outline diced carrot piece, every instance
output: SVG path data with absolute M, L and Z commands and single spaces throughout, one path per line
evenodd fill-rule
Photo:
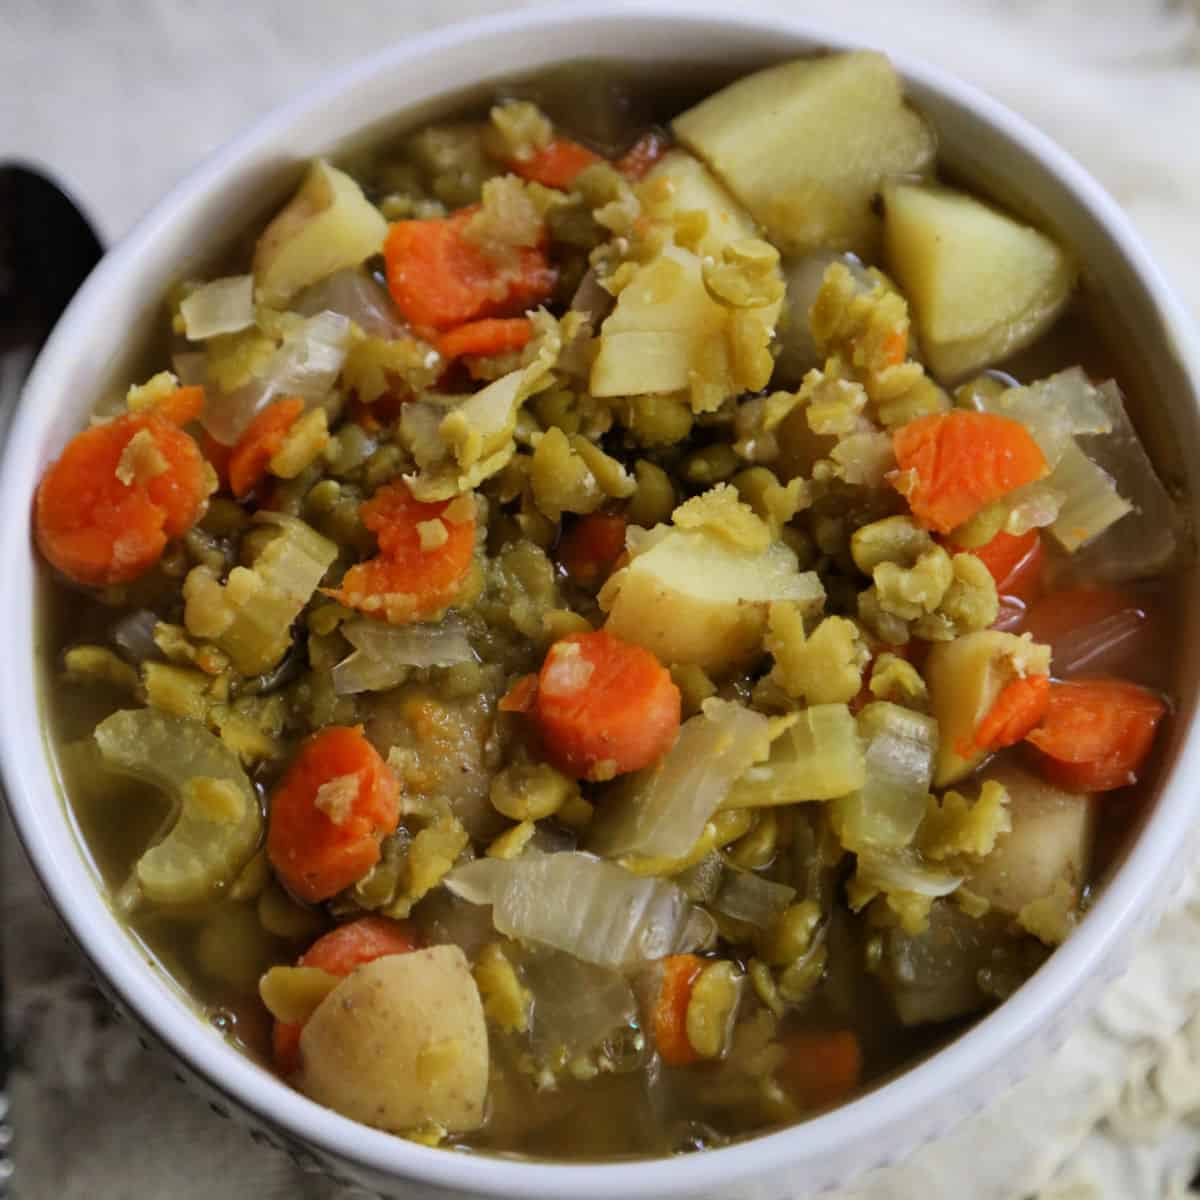
M 1002 530 L 983 546 L 967 550 L 948 544 L 947 549 L 952 553 L 964 552 L 973 554 L 982 561 L 995 581 L 998 595 L 1012 597 L 1028 605 L 1040 591 L 1042 573 L 1045 561 L 1044 547 L 1038 529 L 1032 529 L 1021 535 L 1013 535 Z
M 381 839 L 395 830 L 399 820 L 399 789 L 395 777 L 359 728 L 330 725 L 305 741 L 271 796 L 266 853 L 278 876 L 297 897 L 308 902 L 321 902 L 361 879 L 379 859 Z
M 464 233 L 477 205 L 442 219 L 394 222 L 383 247 L 389 292 L 408 322 L 423 329 L 442 331 L 487 317 L 517 315 L 551 295 L 558 276 L 540 247 L 523 247 L 514 254 L 512 263 L 496 263 Z
M 474 508 L 461 497 L 454 501 L 426 503 L 415 500 L 402 480 L 384 485 L 359 509 L 363 525 L 378 536 L 380 554 L 347 570 L 340 588 L 325 591 L 344 605 L 399 625 L 443 610 L 456 598 L 470 570 L 475 548 Z
M 76 583 L 99 586 L 135 580 L 157 562 L 169 538 L 182 536 L 202 515 L 213 484 L 194 440 L 154 410 L 126 414 L 77 434 L 67 445 L 61 457 L 46 470 L 38 489 L 35 505 L 35 534 L 40 551 L 52 565 Z
M 489 356 L 522 349 L 532 338 L 532 324 L 528 318 L 489 318 L 465 324 L 440 335 L 435 344 L 440 355 L 448 361 L 464 356 Z
M 305 403 L 301 398 L 291 397 L 274 402 L 256 415 L 233 448 L 229 458 L 228 471 L 231 489 L 236 498 L 243 499 L 266 477 L 270 460 L 281 448 L 289 430 L 304 411 Z
M 568 138 L 556 136 L 545 146 L 536 150 L 528 158 L 511 160 L 508 165 L 513 172 L 525 179 L 553 188 L 568 190 L 582 171 L 588 167 L 604 160 L 588 148 Z
M 668 1066 L 681 1067 L 696 1062 L 700 1057 L 687 1038 L 686 1025 L 687 1011 L 693 987 L 704 966 L 704 960 L 693 954 L 679 954 L 662 959 L 662 985 L 654 1007 L 653 1020 L 656 1047 L 663 1062 Z
M 1044 455 L 1024 425 L 1010 418 L 990 413 L 957 410 L 920 417 L 894 431 L 893 443 L 899 469 L 892 482 L 906 497 L 917 522 L 940 533 L 948 533 L 989 504 L 1017 488 L 1044 476 L 1048 469 Z
M 154 407 L 154 411 L 170 422 L 181 427 L 198 419 L 203 411 L 205 399 L 204 387 L 197 385 L 177 387 L 161 399 Z
M 298 961 L 297 966 L 317 968 L 342 979 L 358 967 L 385 956 L 407 953 L 420 948 L 421 941 L 414 928 L 407 923 L 378 916 L 366 916 L 332 930 L 318 939 Z M 299 1068 L 299 1048 L 303 1024 L 276 1021 L 273 1028 L 273 1045 L 275 1064 L 282 1074 L 289 1075 Z
M 201 429 L 196 440 L 204 457 L 213 468 L 218 478 L 219 487 L 223 489 L 229 487 L 229 465 L 233 451 L 233 447 L 218 441 L 206 429 Z
M 671 146 L 671 140 L 668 134 L 661 130 L 651 129 L 641 135 L 629 150 L 616 161 L 615 168 L 631 182 L 639 182 L 667 152 Z
M 527 713 L 533 710 L 537 691 L 538 678 L 536 674 L 527 674 L 517 679 L 500 700 L 498 706 L 500 711 L 516 713 Z
M 1028 734 L 1026 740 L 1040 752 L 1039 769 L 1049 781 L 1070 791 L 1093 792 L 1116 789 L 1136 782 L 1137 772 L 1151 750 L 1157 725 L 1166 712 L 1166 705 L 1152 691 L 1116 678 L 1054 683 L 1051 688 L 1046 713 L 1040 725 Z
M 846 1099 L 859 1085 L 862 1073 L 862 1052 L 857 1036 L 850 1031 L 800 1031 L 788 1035 L 782 1040 L 788 1056 L 776 1072 L 779 1082 L 796 1103 L 804 1110 L 826 1109 Z
M 682 698 L 670 675 L 651 652 L 602 631 L 568 635 L 551 645 L 539 676 L 535 712 L 546 755 L 561 771 L 578 778 L 601 780 L 650 766 L 670 749 L 679 731 Z
M 1002 689 L 988 712 L 977 726 L 974 737 L 974 747 L 968 746 L 962 757 L 969 757 L 974 750 L 996 751 L 1021 741 L 1041 722 L 1047 710 L 1050 693 L 1050 680 L 1048 675 L 1031 675 L 1012 680 Z
M 627 522 L 622 515 L 595 513 L 583 517 L 574 523 L 564 536 L 558 547 L 558 559 L 573 581 L 583 587 L 596 588 L 606 579 L 624 550 Z

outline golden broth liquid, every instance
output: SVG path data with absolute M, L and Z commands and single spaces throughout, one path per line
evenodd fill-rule
M 258 1060 L 270 1063 L 270 1020 L 257 996 L 257 979 L 272 964 L 291 963 L 331 921 L 317 909 L 283 936 L 262 927 L 258 900 L 215 897 L 211 903 L 175 909 L 144 904 L 126 912 L 119 900 L 136 861 L 169 817 L 167 802 L 151 789 L 98 771 L 91 733 L 99 719 L 134 702 L 113 688 L 69 683 L 62 678 L 62 654 L 75 644 L 108 644 L 114 623 L 134 608 L 149 608 L 162 619 L 181 623 L 180 579 L 158 570 L 132 588 L 128 604 L 114 607 L 45 575 L 41 598 L 45 712 L 55 757 L 80 841 L 115 908 L 148 955 L 170 974 L 202 1014 Z M 489 1121 L 482 1130 L 449 1143 L 466 1148 L 562 1159 L 614 1158 L 687 1151 L 770 1128 L 757 1108 L 710 1104 L 703 1099 L 707 1068 L 649 1068 L 633 1053 L 631 1069 L 585 1081 L 567 1079 L 552 1091 L 541 1091 L 500 1051 L 494 1055 Z M 956 1037 L 971 1022 L 963 1020 L 914 1028 L 901 1026 L 880 981 L 865 969 L 864 923 L 842 919 L 832 935 L 827 980 L 807 1006 L 788 1015 L 787 1029 L 850 1029 L 859 1036 L 865 1058 L 864 1088 L 872 1088 Z M 562 128 L 611 153 L 621 152 L 648 123 L 661 122 L 722 84 L 729 73 L 707 74 L 699 87 L 695 72 L 665 85 L 608 65 L 574 66 L 510 88 L 511 93 L 537 98 Z M 1136 406 L 1136 380 L 1124 377 L 1090 311 L 1100 298 L 1082 295 L 1048 336 L 1003 368 L 1025 382 L 1079 362 L 1094 378 L 1116 377 Z M 1153 787 L 1153 770 L 1145 786 L 1113 803 L 1101 801 L 1095 879 L 1118 857 Z M 1169 641 L 1179 626 L 1168 585 L 1151 587 L 1157 635 Z M 1166 689 L 1166 655 L 1147 655 L 1147 673 L 1139 682 Z M 351 154 L 348 163 L 368 176 L 389 155 L 387 149 Z M 414 921 L 436 938 L 436 923 L 428 900 L 414 912 Z M 237 249 L 221 258 L 234 269 L 244 269 L 248 239 L 240 239 Z M 278 768 L 258 770 L 253 777 L 263 796 L 268 792 Z M 472 102 L 465 114 L 479 117 L 487 109 Z M 147 374 L 162 367 L 161 356 L 148 364 Z

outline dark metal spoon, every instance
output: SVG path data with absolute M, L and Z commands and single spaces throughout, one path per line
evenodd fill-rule
M 33 168 L 15 164 L 0 164 L 0 444 L 5 436 L 25 380 L 37 354 L 70 299 L 102 256 L 102 246 L 93 228 L 74 202 L 44 175 Z M 9 1050 L 6 1029 L 0 1027 L 0 1199 L 7 1194 L 12 1168 L 9 1150 L 11 1139 L 7 1093 Z M 7 1013 L 4 991 L 2 946 L 0 950 L 0 1013 Z

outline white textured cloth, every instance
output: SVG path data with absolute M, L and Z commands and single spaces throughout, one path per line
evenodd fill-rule
M 487 0 L 445 0 L 437 6 L 386 0 L 248 0 L 231 7 L 193 0 L 1 0 L 0 5 L 0 158 L 17 157 L 45 165 L 76 193 L 110 243 L 203 155 L 325 72 L 421 28 L 518 5 Z M 802 9 L 813 21 L 947 65 L 1023 113 L 1075 153 L 1123 203 L 1193 309 L 1200 313 L 1200 226 L 1193 207 L 1200 194 L 1200 7 L 1192 0 L 856 0 L 807 0 Z M 1200 908 L 1190 880 L 1179 901 L 1098 1010 L 1035 1075 L 946 1138 L 852 1189 L 854 1200 L 1183 1200 L 1200 1158 Z M 11 995 L 10 1021 L 23 1055 L 13 1087 L 17 1132 L 17 1192 L 25 1200 L 190 1200 L 201 1197 L 346 1200 L 333 1185 L 297 1173 L 283 1157 L 238 1135 L 174 1082 L 168 1066 L 142 1052 L 128 1029 L 106 1018 L 77 956 L 66 944 L 7 831 L 3 917 Z

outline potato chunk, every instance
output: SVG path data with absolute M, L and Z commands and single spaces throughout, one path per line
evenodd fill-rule
M 657 220 L 671 220 L 685 213 L 704 213 L 706 230 L 697 240 L 694 247 L 700 255 L 718 259 L 725 246 L 740 239 L 758 236 L 758 229 L 752 218 L 698 159 L 681 150 L 671 150 L 647 174 L 638 192 L 646 214 Z
M 269 305 L 282 305 L 303 288 L 381 252 L 388 226 L 381 213 L 367 200 L 358 184 L 348 175 L 322 160 L 316 160 L 299 190 L 260 235 L 254 254 L 253 271 L 258 298 Z
M 746 552 L 708 531 L 659 526 L 634 547 L 630 563 L 612 576 L 599 595 L 600 605 L 609 614 L 606 628 L 617 636 L 648 648 L 667 664 L 693 663 L 712 673 L 723 673 L 749 663 L 761 652 L 768 607 L 772 601 L 791 600 L 816 613 L 824 601 L 824 591 L 814 572 L 800 573 L 793 550 L 776 541 L 761 552 Z
M 949 383 L 991 365 L 1033 342 L 1053 323 L 1070 296 L 1078 274 L 1068 255 L 1050 238 L 962 192 L 938 186 L 894 182 L 885 189 L 885 254 L 887 265 L 912 305 L 926 358 L 934 374 Z
M 883 180 L 892 175 L 922 173 L 933 164 L 935 136 L 921 117 L 904 103 L 900 81 L 885 56 L 871 51 L 792 61 L 752 74 L 711 96 L 676 119 L 672 126 L 681 143 L 706 162 L 785 254 L 825 247 L 869 254 L 878 237 L 879 222 L 870 205 Z
M 940 738 L 932 786 L 943 788 L 968 775 L 983 759 L 987 752 L 974 748 L 975 731 L 992 706 L 1001 690 L 1017 676 L 1049 673 L 1050 649 L 1014 634 L 988 630 L 962 635 L 951 642 L 934 643 L 923 670 L 929 691 L 931 712 L 939 724 Z
M 436 946 L 424 950 L 381 958 L 355 970 L 322 1001 L 306 1024 L 301 1039 L 300 1089 L 312 1099 L 350 1118 L 390 1132 L 404 1132 L 433 1124 L 455 1133 L 476 1129 L 482 1124 L 489 1077 L 489 1052 L 482 1004 L 466 958 L 458 946 Z
M 1051 895 L 1060 879 L 1066 882 L 1077 902 L 1082 883 L 1087 877 L 1094 830 L 1094 806 L 1088 796 L 1069 793 L 1051 785 L 1014 764 L 1004 764 L 988 770 L 985 777 L 1003 785 L 1008 793 L 1012 831 L 1000 837 L 994 850 L 984 860 L 965 886 L 1005 914 L 1016 916 L 1026 905 Z

